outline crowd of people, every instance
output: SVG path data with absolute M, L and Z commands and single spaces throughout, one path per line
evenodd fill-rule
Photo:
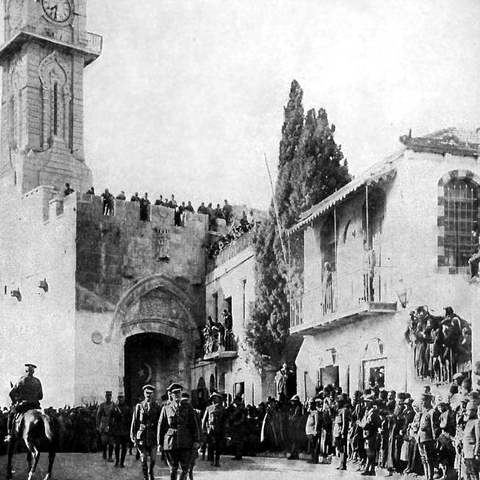
M 190 201 L 186 201 L 178 202 L 173 193 L 170 197 L 161 195 L 152 202 L 146 191 L 142 197 L 136 192 L 128 199 L 132 202 L 138 202 L 140 207 L 140 220 L 145 221 L 150 221 L 150 205 L 161 206 L 175 210 L 174 217 L 175 226 L 183 226 L 186 212 L 196 213 L 208 215 L 209 221 L 209 230 L 216 230 L 217 219 L 224 219 L 230 234 L 226 235 L 226 239 L 235 238 L 242 233 L 248 230 L 254 222 L 252 210 L 247 217 L 245 210 L 239 219 L 235 218 L 234 211 L 228 200 L 224 200 L 224 204 L 222 207 L 218 202 L 214 208 L 213 202 L 206 203 L 202 201 L 200 205 L 196 210 Z M 115 200 L 126 201 L 128 198 L 124 190 L 115 196 L 107 188 L 99 195 L 103 200 L 103 215 L 114 215 L 115 207 Z M 65 183 L 64 196 L 67 196 L 75 192 L 69 183 Z M 88 195 L 96 195 L 93 185 L 85 193 Z
M 445 316 L 433 316 L 426 306 L 421 306 L 410 313 L 409 325 L 405 334 L 406 339 L 413 350 L 413 359 L 417 376 L 423 378 L 429 378 L 438 382 L 450 382 L 455 373 L 469 372 L 472 367 L 471 361 L 472 355 L 472 333 L 470 323 L 459 317 L 450 306 L 444 308 Z
M 145 480 L 153 480 L 157 450 L 168 464 L 173 478 L 193 478 L 193 469 L 198 458 L 206 459 L 215 467 L 220 466 L 222 454 L 230 453 L 237 460 L 266 451 L 286 453 L 288 459 L 300 459 L 300 453 L 307 454 L 310 463 L 335 463 L 338 470 L 354 469 L 364 476 L 373 476 L 380 467 L 388 477 L 396 472 L 423 475 L 426 479 L 441 478 L 479 479 L 480 437 L 480 392 L 473 388 L 470 372 L 454 374 L 446 398 L 435 398 L 428 385 L 416 399 L 408 393 L 385 389 L 381 383 L 375 382 L 363 392 L 357 391 L 350 397 L 339 387 L 330 384 L 318 388 L 316 396 L 302 403 L 298 394 L 291 395 L 293 372 L 284 364 L 278 373 L 276 395 L 257 405 L 245 405 L 243 395 L 236 395 L 232 402 L 225 393 L 212 391 L 202 404 L 190 402 L 190 396 L 179 383 L 173 383 L 158 403 L 155 399 L 155 387 L 146 384 L 143 388 L 144 398 L 132 408 L 126 403 L 123 392 L 119 392 L 117 402 L 112 401 L 112 391 L 106 391 L 105 401 L 98 405 L 58 409 L 48 408 L 44 411 L 53 419 L 59 433 L 59 452 L 90 452 L 101 451 L 105 460 L 123 469 L 128 451 L 137 455 Z M 33 374 L 36 366 L 27 363 L 26 374 L 12 390 L 12 399 L 16 399 L 12 410 L 4 409 L 0 416 L 0 430 L 8 444 L 15 424 L 13 418 L 30 408 L 38 408 L 43 395 L 40 381 Z
M 233 332 L 233 319 L 231 313 L 225 308 L 222 314 L 223 319 L 223 323 L 219 320 L 215 322 L 210 315 L 207 320 L 202 332 L 203 336 L 203 342 L 204 356 L 218 351 L 231 351 L 235 350 L 235 340 Z

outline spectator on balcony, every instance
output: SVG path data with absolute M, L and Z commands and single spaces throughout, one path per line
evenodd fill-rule
M 124 191 L 122 191 L 117 195 L 116 199 L 124 201 L 126 200 L 126 196 Z
M 150 202 L 148 198 L 148 194 L 149 193 L 145 192 L 144 196 L 140 201 L 140 220 L 145 221 L 149 221 L 149 210 Z
M 95 195 L 94 187 L 93 186 L 88 190 L 87 190 L 86 194 L 89 195 Z
M 479 276 L 480 250 L 480 232 L 478 226 L 475 226 L 472 232 L 473 241 L 475 245 L 475 249 L 473 255 L 469 258 L 468 262 L 470 269 L 470 275 L 471 279 L 480 277 Z
M 362 265 L 364 281 L 364 301 L 374 301 L 374 281 L 376 262 L 376 257 L 374 249 L 370 247 L 367 240 L 365 238 L 364 242 L 364 246 L 363 265 Z
M 333 312 L 334 301 L 333 282 L 333 269 L 329 261 L 324 263 L 323 280 L 322 279 L 323 306 L 323 313 L 325 314 Z
M 130 201 L 133 202 L 140 202 L 140 197 L 138 196 L 138 192 L 134 192 L 136 193 L 131 197 Z
M 185 211 L 187 211 L 193 213 L 194 213 L 194 209 L 191 203 L 191 201 L 188 201 L 186 208 L 185 206 Z
M 224 205 L 222 210 L 223 212 L 223 217 L 225 220 L 227 225 L 231 223 L 233 219 L 233 212 L 232 207 L 225 198 L 224 203 Z
M 101 195 L 103 199 L 103 214 L 106 215 L 113 215 L 114 211 L 114 200 L 113 196 L 109 191 L 106 187 L 105 192 Z

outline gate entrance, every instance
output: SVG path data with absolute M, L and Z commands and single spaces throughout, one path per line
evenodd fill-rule
M 180 355 L 179 340 L 159 333 L 142 333 L 127 337 L 124 349 L 125 366 L 124 381 L 126 400 L 131 406 L 143 399 L 142 385 L 149 384 L 155 386 L 157 400 L 158 402 L 170 383 L 178 380 Z

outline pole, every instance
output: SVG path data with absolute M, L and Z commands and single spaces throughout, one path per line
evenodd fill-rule
M 281 244 L 282 251 L 285 264 L 288 265 L 287 255 L 286 250 L 284 243 L 283 236 L 283 231 L 281 226 L 275 197 L 275 193 L 273 183 L 269 166 L 266 154 L 264 152 L 264 156 L 268 174 L 272 192 L 272 197 L 273 203 L 276 219 L 277 227 Z

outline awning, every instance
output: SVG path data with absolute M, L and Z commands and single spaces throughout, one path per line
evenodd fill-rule
M 371 186 L 385 181 L 389 181 L 394 178 L 396 174 L 395 161 L 403 155 L 405 148 L 400 151 L 376 164 L 369 169 L 359 177 L 350 182 L 339 190 L 318 204 L 312 207 L 308 210 L 302 213 L 298 222 L 286 232 L 290 234 L 294 233 L 304 228 L 309 225 L 316 219 L 333 207 L 364 186 Z

